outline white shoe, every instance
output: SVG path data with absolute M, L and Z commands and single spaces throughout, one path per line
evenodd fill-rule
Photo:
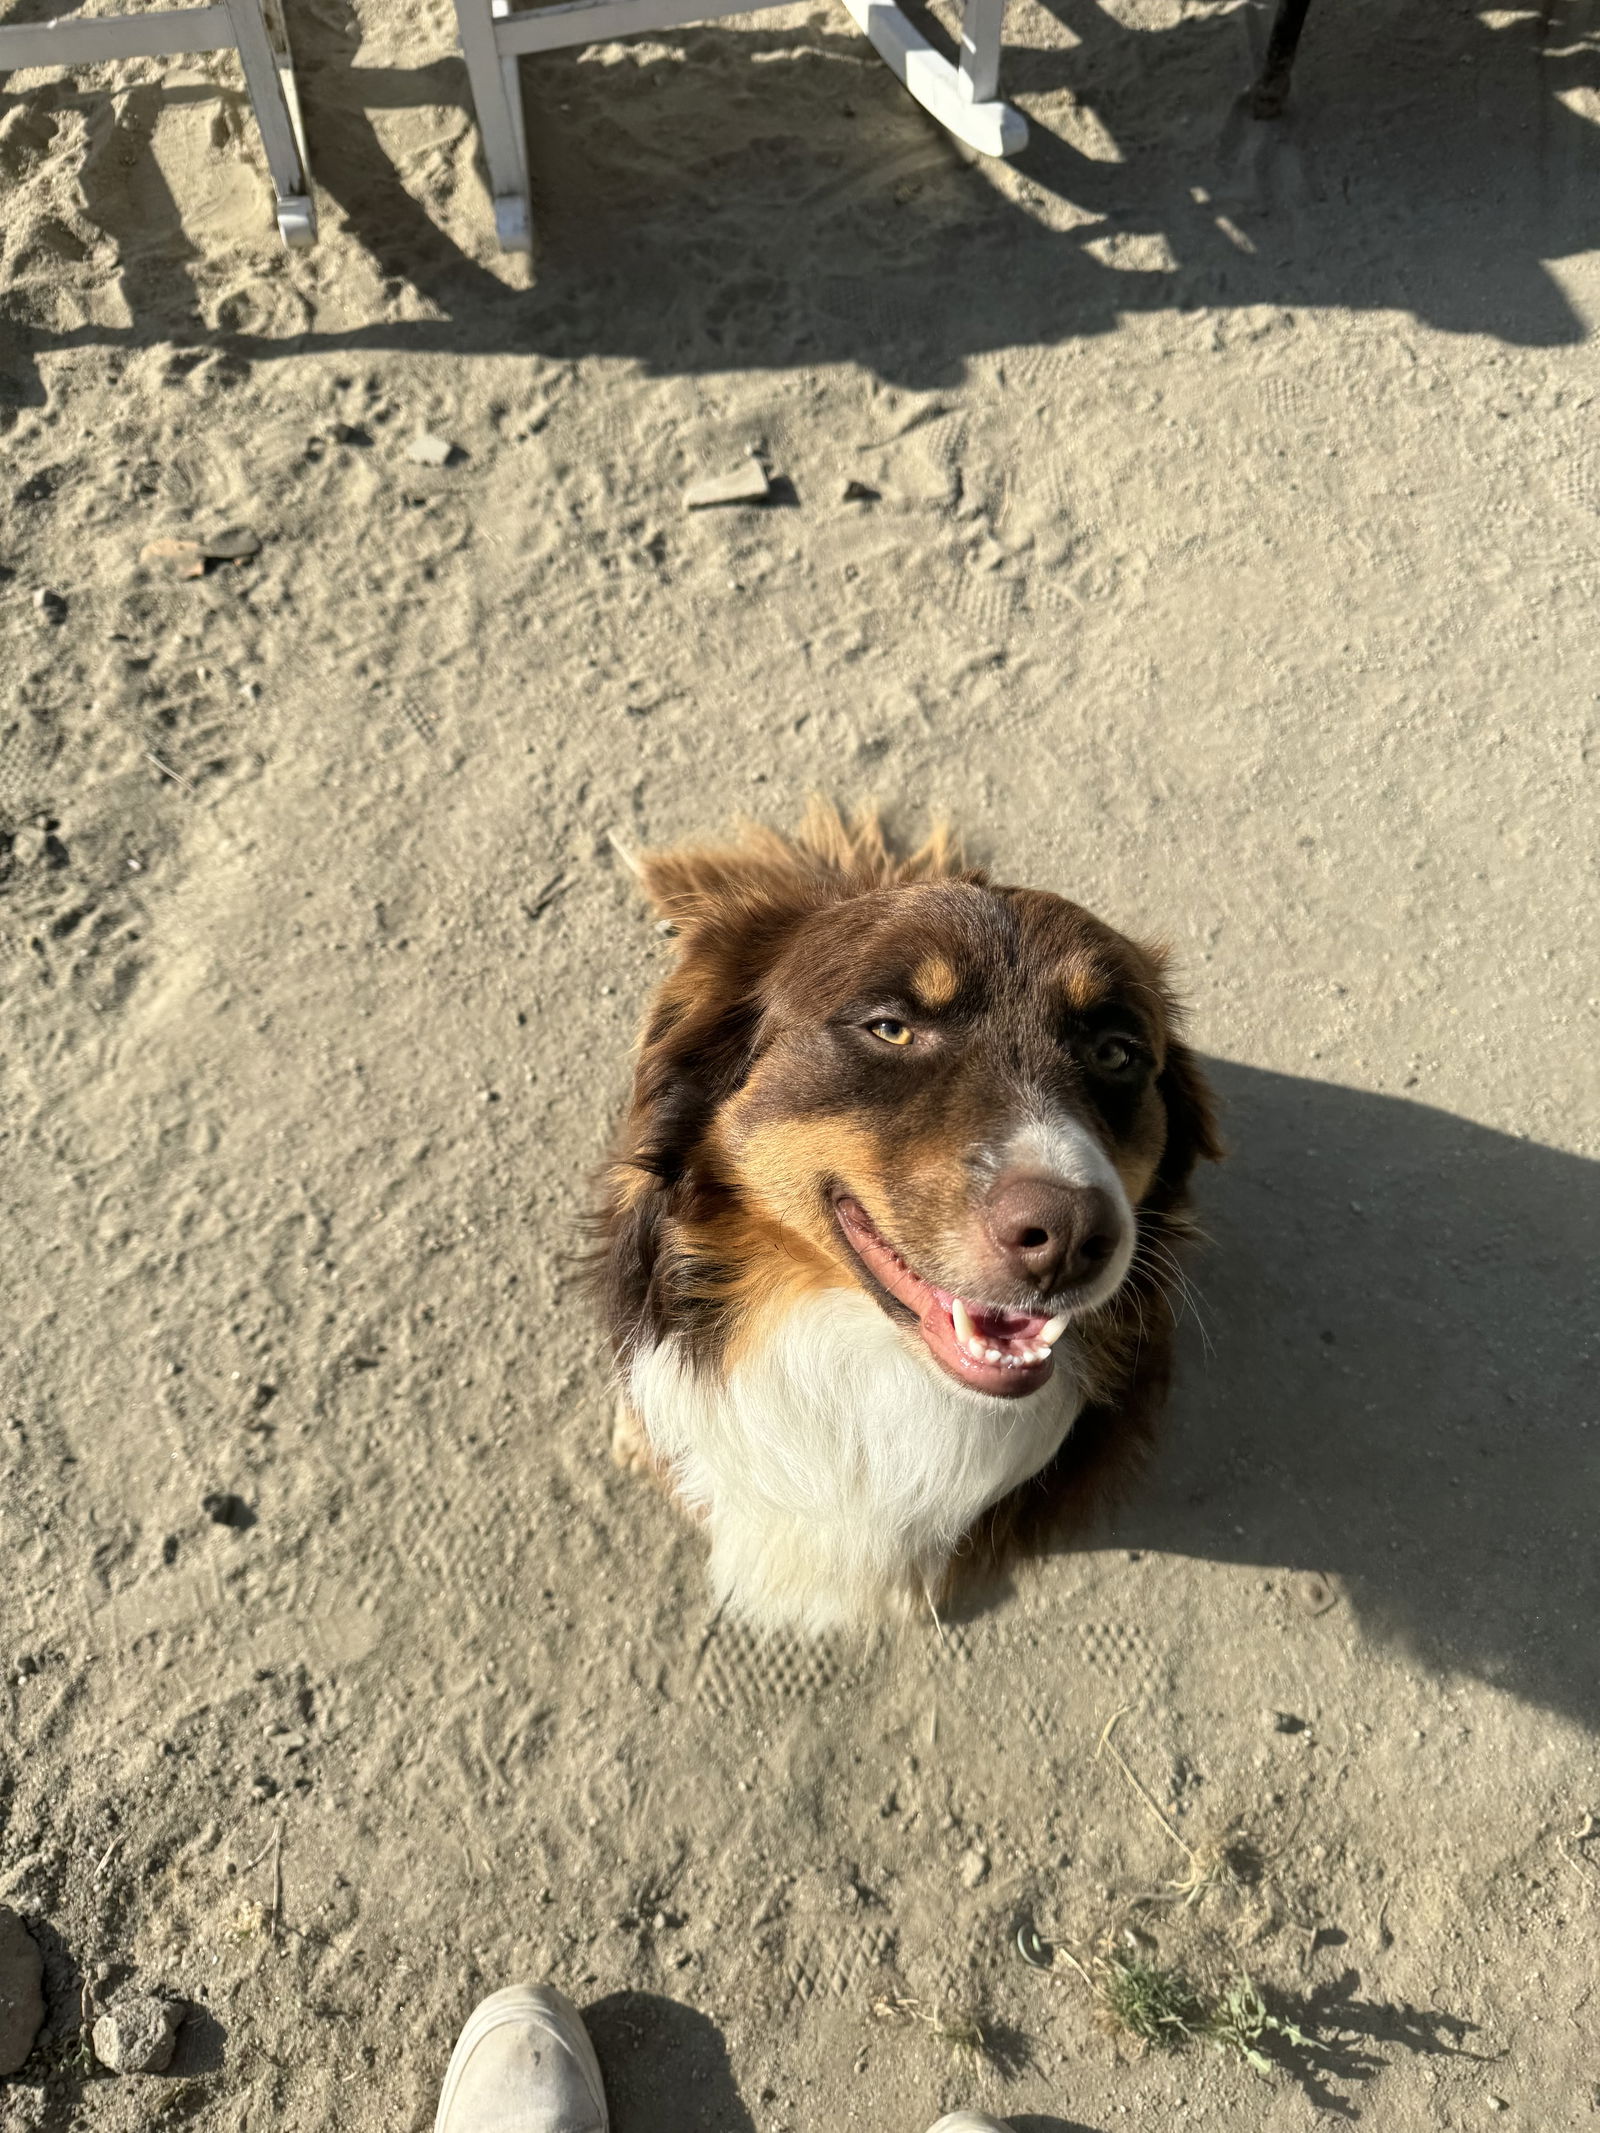
M 609 2121 L 599 2066 L 579 2012 L 565 1996 L 550 1986 L 515 1986 L 489 1995 L 470 2015 L 457 2042 L 447 2070 L 435 2120 L 435 2133 L 608 2133 Z
M 929 2129 L 929 2133 L 1015 2133 L 1009 2122 L 978 2111 L 963 2109 L 944 2116 Z

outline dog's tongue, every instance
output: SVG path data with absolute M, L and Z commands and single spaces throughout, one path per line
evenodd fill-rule
M 942 1315 L 949 1329 L 946 1335 L 973 1361 L 1037 1364 L 1046 1362 L 1051 1345 L 1063 1328 L 1043 1314 L 970 1303 L 958 1297 L 941 1294 L 942 1314 L 936 1306 L 922 1316 L 925 1336 L 929 1333 L 930 1323 Z
M 1007 1341 L 1019 1341 L 1029 1345 L 1034 1342 L 1048 1322 L 1048 1315 L 968 1303 L 963 1299 L 963 1303 L 975 1332 L 994 1346 Z M 951 1306 L 958 1299 L 950 1298 Z
M 1045 1315 L 968 1302 L 924 1280 L 881 1236 L 858 1204 L 842 1199 L 838 1211 L 855 1252 L 892 1296 L 917 1315 L 923 1339 L 934 1356 L 961 1381 L 992 1394 L 1011 1396 L 1038 1388 L 1053 1371 L 1052 1345 L 1066 1322 L 1048 1320 Z

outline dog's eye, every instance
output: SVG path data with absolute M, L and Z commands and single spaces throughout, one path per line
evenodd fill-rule
M 1137 1056 L 1134 1046 L 1127 1040 L 1119 1036 L 1109 1035 L 1100 1038 L 1095 1044 L 1091 1055 L 1095 1066 L 1106 1074 L 1119 1074 L 1125 1072 L 1135 1063 Z
M 895 1018 L 881 1018 L 867 1025 L 870 1033 L 887 1043 L 899 1047 L 904 1047 L 912 1043 L 912 1032 L 908 1026 Z

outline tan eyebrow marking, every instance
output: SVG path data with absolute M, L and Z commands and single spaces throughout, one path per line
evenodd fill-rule
M 953 964 L 946 957 L 935 955 L 925 959 L 911 975 L 911 988 L 920 1003 L 933 1011 L 949 1004 L 958 990 L 959 976 Z
M 1095 1005 L 1103 997 L 1104 979 L 1102 972 L 1092 964 L 1073 963 L 1063 972 L 1063 985 L 1068 1004 L 1076 1010 L 1085 1010 Z

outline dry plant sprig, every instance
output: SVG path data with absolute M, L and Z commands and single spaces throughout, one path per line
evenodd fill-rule
M 982 2024 L 970 2011 L 940 2007 L 911 1994 L 891 1990 L 874 1996 L 869 2008 L 874 2020 L 919 2026 L 948 2047 L 956 2063 L 976 2067 L 989 2056 L 987 2038 Z
M 1112 1737 L 1117 1724 L 1132 1706 L 1124 1704 L 1114 1712 L 1103 1728 L 1096 1751 L 1096 1758 L 1108 1753 L 1131 1788 L 1171 1841 L 1185 1854 L 1189 1872 L 1181 1879 L 1166 1884 L 1171 1897 L 1189 1908 L 1214 1884 L 1228 1861 L 1226 1843 L 1200 1850 L 1188 1843 L 1180 1834 L 1118 1749 Z

